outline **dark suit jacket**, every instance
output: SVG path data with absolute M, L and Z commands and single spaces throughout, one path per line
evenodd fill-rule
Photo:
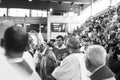
M 101 80 L 110 78 L 115 76 L 113 72 L 106 66 L 104 66 L 102 67 L 95 72 L 90 76 L 91 80 Z

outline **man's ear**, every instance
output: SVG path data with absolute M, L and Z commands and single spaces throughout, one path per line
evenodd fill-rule
M 89 59 L 87 57 L 85 61 L 86 67 L 91 73 L 91 63 Z
M 66 47 L 68 52 L 70 53 L 68 54 L 71 54 L 71 50 L 69 45 L 66 46 L 68 47 Z

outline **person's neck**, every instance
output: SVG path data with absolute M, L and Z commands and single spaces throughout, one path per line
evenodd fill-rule
M 80 53 L 80 50 L 78 49 L 75 50 L 74 48 L 72 51 L 71 49 L 71 53 Z
M 18 52 L 10 51 L 6 51 L 6 56 L 9 58 L 22 58 L 23 52 Z
M 62 47 L 62 44 L 57 46 L 60 47 L 58 48 Z

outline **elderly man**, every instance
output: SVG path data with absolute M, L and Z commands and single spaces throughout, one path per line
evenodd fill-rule
M 105 49 L 103 49 L 105 48 L 99 45 L 92 45 L 88 47 L 86 51 L 86 64 L 87 68 L 91 73 L 92 71 L 91 77 L 90 75 L 91 80 L 115 80 L 115 78 L 113 72 L 105 65 L 106 63 L 106 59 L 107 53 Z
M 89 80 L 89 76 L 88 78 L 90 72 L 88 71 L 85 65 L 85 63 L 84 54 L 82 53 L 80 53 L 80 42 L 78 38 L 72 37 L 68 39 L 66 43 L 67 49 L 69 51 L 70 55 L 65 58 L 61 63 L 60 66 L 59 66 L 54 70 L 52 74 L 55 79 L 58 80 Z

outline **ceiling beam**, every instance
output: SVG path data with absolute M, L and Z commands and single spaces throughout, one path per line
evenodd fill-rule
M 6 7 L 6 8 L 27 8 L 27 9 L 40 9 L 40 10 L 49 10 L 51 8 L 53 9 L 53 11 L 62 11 L 62 12 L 69 12 L 71 8 L 74 9 L 72 10 L 73 12 L 77 12 L 78 14 L 79 10 L 80 10 L 79 5 L 84 4 L 84 5 L 88 5 L 88 4 L 85 4 L 85 1 L 86 1 L 86 3 L 87 3 L 88 0 L 79 0 L 79 2 L 78 2 L 75 0 L 75 3 L 74 0 L 34 0 L 32 2 L 29 2 L 28 0 L 3 0 L 2 3 L 0 3 L 0 7 Z M 57 1 L 57 2 L 51 2 L 51 1 Z M 68 3 L 64 3 L 68 1 L 69 2 L 69 4 Z M 82 7 L 85 8 L 86 6 Z M 82 1 L 84 1 L 83 3 Z M 72 3 L 73 3 L 73 6 Z M 9 3 L 9 4 L 8 4 Z
M 75 2 L 77 4 L 90 4 L 91 2 L 91 0 L 37 0 L 40 1 L 45 1 L 58 2 L 68 3 Z

